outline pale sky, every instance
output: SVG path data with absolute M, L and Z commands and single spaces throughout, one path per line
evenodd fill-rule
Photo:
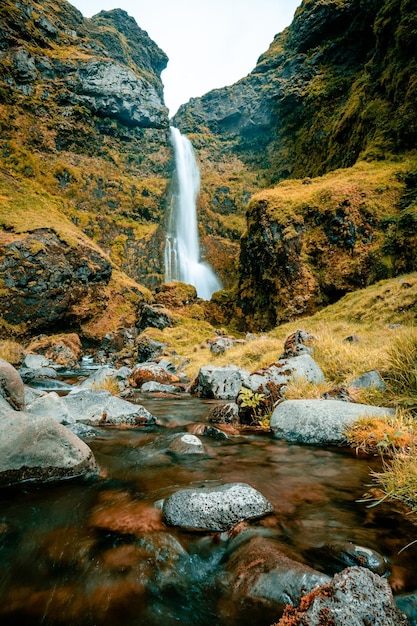
M 213 89 L 230 85 L 247 75 L 255 66 L 258 57 L 267 50 L 275 35 L 291 23 L 296 8 L 301 4 L 301 0 L 70 0 L 87 18 L 101 11 L 119 8 L 126 10 L 169 57 L 168 67 L 162 74 L 165 102 L 173 116 L 181 104 L 186 103 L 192 97 L 198 97 Z

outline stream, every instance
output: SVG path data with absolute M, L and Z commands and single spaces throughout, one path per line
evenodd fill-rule
M 201 424 L 215 401 L 193 398 L 185 395 L 177 398 L 137 397 L 139 401 L 160 420 L 159 426 L 130 430 L 102 428 L 86 441 L 95 454 L 100 470 L 99 477 L 39 485 L 28 483 L 0 490 L 0 623 L 10 626 L 115 626 L 169 626 L 173 625 L 224 626 L 229 623 L 230 608 L 224 589 L 224 557 L 229 540 L 226 534 L 187 532 L 164 526 L 155 503 L 182 488 L 236 482 L 247 482 L 261 492 L 274 506 L 274 514 L 250 524 L 251 532 L 269 537 L 287 547 L 298 560 L 322 571 L 328 571 L 314 556 L 315 549 L 329 542 L 348 541 L 380 552 L 388 559 L 393 589 L 401 593 L 416 589 L 416 544 L 398 554 L 402 548 L 415 539 L 415 528 L 396 505 L 385 503 L 369 508 L 369 502 L 359 502 L 370 483 L 369 471 L 381 469 L 379 458 L 360 458 L 351 450 L 290 445 L 267 434 L 248 432 L 225 440 L 201 436 L 207 454 L 185 458 L 174 457 L 166 451 L 175 434 L 193 430 L 194 424 Z M 267 626 L 270 622 L 264 615 L 249 614 L 239 622 Z

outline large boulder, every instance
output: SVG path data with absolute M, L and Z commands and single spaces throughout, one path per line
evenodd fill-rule
M 28 415 L 21 411 L 15 411 L 1 398 L 0 407 L 0 484 L 6 485 L 29 480 L 34 481 L 56 480 L 96 473 L 97 467 L 93 454 L 89 447 L 65 427 L 50 417 L 44 417 Z
M 287 400 L 277 406 L 271 417 L 270 426 L 275 436 L 291 442 L 306 444 L 342 444 L 346 442 L 345 429 L 364 416 L 379 417 L 395 414 L 393 410 L 386 408 L 351 403 L 338 400 Z
M 223 531 L 229 529 L 244 520 L 260 518 L 272 512 L 273 508 L 269 501 L 259 492 L 248 484 L 242 483 L 233 483 L 214 487 L 190 489 L 178 491 L 166 499 L 163 504 L 163 519 L 168 524 L 190 530 Z
M 396 606 L 388 581 L 371 572 L 367 569 L 359 567 L 351 567 L 335 575 L 331 583 L 321 586 L 307 597 L 303 598 L 300 609 L 288 607 L 276 626 L 291 624 L 302 624 L 306 626 L 316 626 L 320 624 L 330 624 L 334 626 L 363 626 L 367 624 L 374 626 L 408 626 L 407 619 Z
M 120 398 L 114 396 L 109 392 L 105 390 L 100 390 L 96 391 L 89 389 L 70 392 L 63 400 L 68 412 L 70 418 L 78 422 L 94 426 L 103 425 L 128 425 L 133 427 L 153 424 L 157 421 L 155 417 L 141 405 L 134 404 Z
M 200 369 L 196 379 L 193 382 L 191 386 L 191 393 L 207 398 L 230 400 L 234 400 L 237 396 L 241 387 L 249 379 L 249 372 L 234 365 L 230 365 L 223 367 L 209 366 L 205 366 Z
M 236 626 L 242 623 L 257 623 L 257 617 L 262 614 L 262 624 L 272 623 L 288 604 L 297 605 L 303 596 L 319 585 L 328 583 L 331 579 L 326 575 L 288 557 L 276 541 L 260 536 L 250 537 L 246 540 L 238 535 L 226 553 L 225 558 L 232 552 L 225 565 L 225 574 L 222 574 L 223 594 L 220 604 L 221 612 L 226 623 Z M 238 544 L 233 552 L 233 543 Z
M 16 369 L 4 359 L 0 358 L 0 396 L 4 398 L 11 407 L 18 410 L 24 408 L 25 402 L 25 398 L 24 385 L 21 377 Z

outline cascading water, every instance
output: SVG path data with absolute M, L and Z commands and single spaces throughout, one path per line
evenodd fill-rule
M 215 291 L 221 289 L 221 283 L 211 267 L 206 263 L 201 261 L 197 226 L 196 201 L 200 187 L 200 175 L 192 145 L 188 138 L 182 135 L 177 128 L 171 127 L 171 140 L 174 148 L 176 169 L 176 191 L 171 198 L 171 208 L 166 238 L 165 253 L 165 282 L 181 281 L 195 286 L 199 297 L 208 300 Z

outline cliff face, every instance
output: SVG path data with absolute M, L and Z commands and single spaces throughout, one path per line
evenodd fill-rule
M 22 1 L 4 0 L 0 6 L 0 185 L 2 201 L 0 225 L 0 307 L 3 326 L 10 332 L 42 331 L 89 323 L 100 316 L 117 325 L 117 316 L 111 321 L 109 294 L 118 300 L 123 290 L 125 303 L 133 303 L 149 295 L 145 289 L 122 275 L 117 269 L 125 270 L 134 279 L 151 284 L 159 282 L 163 273 L 163 233 L 160 224 L 163 220 L 172 165 L 171 148 L 168 141 L 168 111 L 164 105 L 160 74 L 167 64 L 167 57 L 127 13 L 121 10 L 102 12 L 91 19 L 84 19 L 80 12 L 64 0 Z M 119 314 L 134 320 L 133 308 L 119 301 Z M 107 332 L 104 321 L 100 331 Z
M 22 189 L 38 186 L 54 214 L 58 204 L 60 211 L 109 255 L 111 261 L 135 279 L 150 285 L 160 282 L 163 275 L 163 216 L 166 208 L 168 187 L 172 169 L 172 153 L 168 138 L 168 111 L 163 102 L 163 87 L 160 76 L 168 61 L 167 57 L 127 13 L 118 9 L 85 20 L 80 12 L 64 0 L 38 2 L 5 0 L 0 7 L 0 164 L 6 176 L 0 181 L 7 201 L 19 215 L 21 204 L 26 202 L 30 212 L 36 209 L 32 199 L 14 196 L 11 189 L 22 182 Z M 30 231 L 29 219 L 25 227 Z
M 3 97 L 7 101 L 7 92 L 11 90 L 29 96 L 39 95 L 44 107 L 52 106 L 53 99 L 63 117 L 69 117 L 74 112 L 67 107 L 86 106 L 97 116 L 113 118 L 126 125 L 148 128 L 163 128 L 168 125 L 167 110 L 163 104 L 162 87 L 159 74 L 166 66 L 168 60 L 166 56 L 128 14 L 119 9 L 108 12 L 102 12 L 90 20 L 85 20 L 75 8 L 65 2 L 19 3 L 6 0 L 1 9 L 0 41 Z
M 253 72 L 232 86 L 213 91 L 182 106 L 173 121 L 180 129 L 193 134 L 195 145 L 211 146 L 211 164 L 220 171 L 225 159 L 235 163 L 235 177 L 240 180 L 242 197 L 247 190 L 246 227 L 240 245 L 238 300 L 247 326 L 266 329 L 286 320 L 310 313 L 349 292 L 380 279 L 416 269 L 416 242 L 413 233 L 417 226 L 415 195 L 416 183 L 416 162 L 412 153 L 417 139 L 417 100 L 416 83 L 417 9 L 411 0 L 304 0 L 288 29 L 276 36 L 268 51 L 260 57 Z M 256 193 L 256 184 L 264 188 L 286 179 L 297 179 L 267 191 Z M 393 161 L 385 169 L 379 166 L 380 160 Z M 358 167 L 362 161 L 367 161 L 366 174 Z M 330 180 L 325 173 L 336 171 Z M 249 175 L 256 171 L 256 183 Z
M 220 142 L 220 151 L 234 153 L 253 167 L 261 168 L 271 183 L 289 177 L 320 175 L 331 169 L 353 165 L 359 157 L 375 158 L 410 149 L 415 145 L 417 128 L 414 113 L 416 103 L 415 81 L 416 9 L 411 0 L 304 0 L 288 29 L 276 36 L 268 51 L 260 57 L 253 72 L 232 86 L 213 91 L 182 106 L 174 119 L 175 125 L 186 132 L 207 134 L 207 128 Z

